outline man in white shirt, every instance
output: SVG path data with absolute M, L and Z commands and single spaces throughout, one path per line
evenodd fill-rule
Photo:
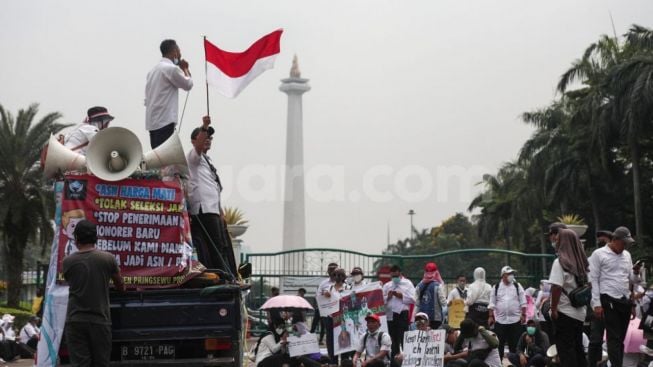
M 160 46 L 162 58 L 159 62 L 147 75 L 145 92 L 146 122 L 146 128 L 150 134 L 151 148 L 155 148 L 167 140 L 173 133 L 178 120 L 178 89 L 189 91 L 193 86 L 188 62 L 181 58 L 180 49 L 174 40 L 168 39 L 162 42 Z
M 105 129 L 114 118 L 114 117 L 110 115 L 105 107 L 97 106 L 88 109 L 87 116 L 81 124 L 79 124 L 73 129 L 65 135 L 60 135 L 59 138 L 60 142 L 66 147 L 80 154 L 85 155 L 90 140 L 101 130 Z
M 515 353 L 518 340 L 523 331 L 526 315 L 526 306 L 527 304 L 523 287 L 516 281 L 514 275 L 516 272 L 509 266 L 504 266 L 501 271 L 501 279 L 499 283 L 493 287 L 490 297 L 489 312 L 489 317 L 488 322 L 490 326 L 495 325 L 494 330 L 498 337 L 499 341 L 499 352 L 502 361 L 503 359 L 503 349 L 507 342 L 511 353 Z
M 384 367 L 389 361 L 389 355 L 392 343 L 391 337 L 386 333 L 380 332 L 380 319 L 378 315 L 374 314 L 370 314 L 365 319 L 367 323 L 367 332 L 360 340 L 359 345 L 353 358 L 353 365 L 356 366 L 362 355 L 365 351 L 365 358 L 361 363 L 361 367 Z
M 212 137 L 215 131 L 210 125 L 211 121 L 209 116 L 203 116 L 203 127 L 195 128 L 191 134 L 191 140 L 193 147 L 187 154 L 187 158 L 190 174 L 190 178 L 188 186 L 189 206 L 189 212 L 191 216 L 191 232 L 200 262 L 208 268 L 221 269 L 232 275 L 236 274 L 236 263 L 221 205 L 221 195 L 222 187 L 218 173 L 207 154 L 211 147 Z
M 361 267 L 356 266 L 352 270 L 350 274 L 351 278 L 350 277 L 351 282 L 350 284 L 351 290 L 355 292 L 363 288 L 367 285 L 367 281 L 365 281 L 363 271 Z
M 466 300 L 468 292 L 466 285 L 466 276 L 462 274 L 459 274 L 456 279 L 456 287 L 448 294 L 447 299 L 447 306 L 451 306 L 453 300 L 460 299 L 464 301 Z M 467 313 L 467 305 L 465 305 L 465 313 Z
M 633 266 L 631 254 L 625 249 L 635 242 L 627 227 L 618 227 L 613 233 L 612 241 L 606 245 L 594 251 L 589 260 L 590 272 L 589 276 L 592 287 L 592 297 L 591 304 L 595 317 L 604 321 L 607 337 L 608 353 L 611 366 L 620 367 L 623 362 L 624 346 L 623 342 L 627 332 L 633 304 L 630 288 L 637 285 L 642 281 L 639 275 L 641 264 Z
M 404 333 L 408 330 L 410 324 L 409 317 L 409 313 L 410 305 L 415 304 L 415 288 L 410 280 L 402 276 L 400 266 L 394 265 L 390 269 L 391 281 L 383 285 L 383 296 L 386 301 L 385 305 L 389 332 L 392 340 L 392 359 L 399 354 L 401 345 L 403 346 Z
M 329 315 L 321 315 L 318 307 L 315 314 L 313 323 L 311 327 L 311 333 L 315 333 L 316 326 L 315 319 L 320 318 L 320 336 L 319 338 L 320 344 L 326 332 L 327 340 L 327 350 L 330 360 L 337 360 L 334 354 L 333 333 L 333 321 Z M 319 285 L 315 295 L 325 296 L 328 293 L 335 281 L 335 270 L 339 268 L 337 263 L 329 263 L 327 267 L 327 273 L 328 277 L 323 280 Z
M 40 330 L 38 326 L 39 318 L 36 316 L 31 316 L 28 322 L 23 327 L 19 332 L 20 346 L 23 349 L 33 355 L 36 350 L 39 338 Z

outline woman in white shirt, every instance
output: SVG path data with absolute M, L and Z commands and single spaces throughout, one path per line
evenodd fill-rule
M 577 280 L 587 282 L 587 274 L 589 270 L 589 264 L 582 245 L 576 233 L 568 229 L 560 229 L 555 247 L 558 258 L 553 263 L 549 280 L 551 287 L 551 317 L 556 329 L 556 344 L 561 366 L 578 367 L 588 366 L 584 351 L 583 342 L 583 325 L 586 315 L 586 306 L 574 307 L 567 295 L 578 286 Z
M 485 281 L 486 275 L 484 268 L 479 267 L 474 270 L 474 282 L 469 285 L 467 298 L 465 302 L 468 307 L 468 312 L 467 317 L 475 321 L 480 326 L 488 327 L 488 319 L 489 315 L 488 306 L 490 302 L 492 287 Z

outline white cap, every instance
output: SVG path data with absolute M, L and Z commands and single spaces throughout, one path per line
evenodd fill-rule
M 429 320 L 429 318 L 427 314 L 423 312 L 420 312 L 415 315 L 415 319 L 417 319 L 418 317 L 425 318 L 428 322 Z
M 501 276 L 504 276 L 502 275 L 507 274 L 516 273 L 515 269 L 514 271 L 510 266 L 504 266 L 501 270 Z

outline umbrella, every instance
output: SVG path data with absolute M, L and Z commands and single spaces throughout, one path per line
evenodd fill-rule
M 646 340 L 643 335 L 643 330 L 639 329 L 640 319 L 636 318 L 630 321 L 627 333 L 625 339 L 624 338 L 625 353 L 640 353 L 640 349 L 639 349 L 641 345 L 646 345 Z
M 261 306 L 260 310 L 281 309 L 305 309 L 312 310 L 313 308 L 303 297 L 292 295 L 279 295 L 269 299 Z

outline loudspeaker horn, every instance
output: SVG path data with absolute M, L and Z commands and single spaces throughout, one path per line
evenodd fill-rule
M 109 127 L 97 133 L 90 141 L 87 151 L 87 164 L 90 171 L 96 176 L 107 181 L 118 181 L 127 178 L 136 171 L 139 167 L 143 157 L 141 144 L 137 136 L 128 129 L 120 127 Z
M 64 172 L 69 171 L 80 170 L 86 167 L 86 157 L 83 155 L 73 151 L 61 144 L 53 134 L 48 143 L 48 149 L 45 157 L 44 174 L 47 178 L 52 178 L 60 171 Z
M 163 143 L 155 149 L 145 154 L 144 153 L 143 162 L 146 169 L 153 169 L 160 168 L 164 166 L 177 165 L 187 166 L 186 157 L 178 133 L 175 133 Z

